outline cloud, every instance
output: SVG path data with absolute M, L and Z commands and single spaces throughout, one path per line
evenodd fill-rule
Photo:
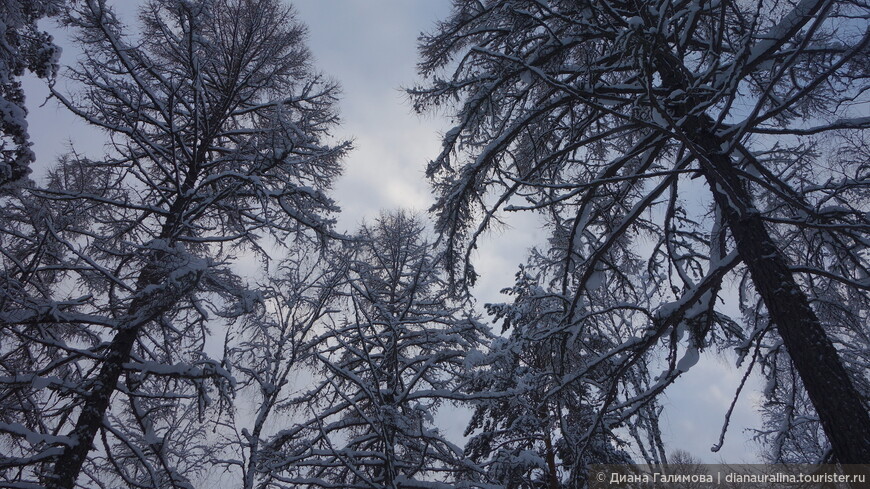
M 316 67 L 342 85 L 343 97 L 339 104 L 343 125 L 335 132 L 338 139 L 353 139 L 355 149 L 346 160 L 346 172 L 336 185 L 335 195 L 343 209 L 340 226 L 350 231 L 364 218 L 371 219 L 382 210 L 400 207 L 421 211 L 428 209 L 433 200 L 423 173 L 428 160 L 436 155 L 440 146 L 439 134 L 447 125 L 446 120 L 414 114 L 401 87 L 413 85 L 416 75 L 416 40 L 421 31 L 430 29 L 436 18 L 446 15 L 449 4 L 444 2 L 397 0 L 342 0 L 327 2 L 320 0 L 301 0 L 294 3 L 300 20 L 309 26 L 309 45 Z
M 761 383 L 756 374 L 751 376 L 740 397 L 733 412 L 723 446 L 719 452 L 712 452 L 711 447 L 717 443 L 726 414 L 744 372 L 733 367 L 728 355 L 718 355 L 708 351 L 703 354 L 700 362 L 682 376 L 667 391 L 661 402 L 665 409 L 662 419 L 663 437 L 669 451 L 679 448 L 687 451 L 707 463 L 758 463 L 757 445 L 750 441 L 744 430 L 758 426 L 758 415 L 755 409 L 757 396 L 752 395 L 760 390 Z

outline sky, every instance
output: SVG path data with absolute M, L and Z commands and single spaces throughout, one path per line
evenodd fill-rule
M 432 31 L 436 21 L 450 14 L 449 0 L 295 0 L 298 18 L 309 27 L 308 42 L 317 69 L 341 84 L 343 96 L 339 104 L 342 124 L 335 132 L 336 140 L 352 139 L 354 149 L 345 160 L 346 170 L 332 193 L 342 208 L 338 228 L 350 233 L 365 219 L 372 220 L 382 211 L 403 208 L 424 214 L 434 202 L 424 175 L 426 164 L 440 152 L 440 136 L 451 127 L 443 114 L 415 114 L 403 89 L 416 85 L 417 38 L 422 31 Z M 726 412 L 744 371 L 734 368 L 734 356 L 705 352 L 700 362 L 667 391 L 661 401 L 665 408 L 662 421 L 668 450 L 684 449 L 706 462 L 757 463 L 756 446 L 744 430 L 758 426 L 759 418 L 754 408 L 759 398 L 758 380 L 746 387 L 735 409 L 723 449 L 715 455 L 709 448 L 717 442 Z M 39 163 L 34 170 L 35 180 L 44 175 L 45 163 L 68 151 L 73 140 L 75 149 L 85 154 L 99 153 L 105 138 L 51 101 L 43 103 L 48 93 L 41 80 L 27 79 L 30 130 Z M 513 275 L 528 249 L 546 238 L 534 216 L 526 215 L 511 218 L 509 227 L 490 235 L 482 242 L 474 264 L 482 276 L 475 290 L 480 303 L 506 301 L 497 291 L 513 283 Z M 63 49 L 62 64 L 75 63 L 76 52 L 63 31 L 52 28 Z M 450 425 L 443 428 L 458 437 L 466 422 L 464 415 L 438 417 Z M 134 20 L 136 1 L 113 2 L 126 23 Z

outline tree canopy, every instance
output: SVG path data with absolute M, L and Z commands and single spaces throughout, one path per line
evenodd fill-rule
M 671 449 L 662 428 L 663 393 L 714 350 L 744 369 L 713 451 L 724 444 L 735 405 L 754 372 L 764 377 L 762 423 L 753 434 L 771 463 L 833 463 L 864 477 L 870 455 L 870 334 L 870 230 L 869 5 L 852 0 L 454 0 L 452 13 L 419 39 L 421 82 L 409 94 L 417 111 L 446 110 L 453 125 L 426 171 L 436 196 L 432 224 L 409 211 L 386 211 L 348 235 L 335 229 L 339 208 L 331 194 L 352 144 L 335 136 L 339 85 L 316 71 L 298 14 L 281 0 L 143 0 L 132 28 L 120 21 L 108 0 L 0 1 L 0 486 L 18 488 L 115 487 L 185 489 L 213 485 L 253 488 L 586 489 L 590 464 L 644 463 L 678 475 L 697 468 L 697 455 Z M 60 108 L 106 134 L 103 150 L 80 152 L 78 140 L 38 178 L 27 178 L 35 163 L 21 81 L 28 72 L 45 80 Z M 547 240 L 528 252 L 499 303 L 479 305 L 474 294 L 483 235 L 516 213 L 534 213 L 543 224 Z M 59 19 L 83 54 L 59 73 L 59 49 L 39 21 Z
M 870 121 L 864 116 L 869 36 L 866 5 L 848 1 L 621 1 L 502 1 L 455 1 L 452 14 L 421 40 L 420 72 L 429 83 L 411 91 L 419 111 L 438 106 L 454 108 L 455 127 L 445 135 L 443 152 L 429 165 L 428 174 L 440 198 L 434 207 L 458 289 L 469 286 L 477 278 L 471 258 L 480 236 L 505 212 L 535 211 L 543 215 L 552 233 L 548 247 L 534 255 L 529 266 L 542 288 L 518 297 L 513 307 L 502 311 L 509 326 L 549 302 L 550 321 L 527 326 L 526 337 L 561 336 L 576 339 L 588 362 L 560 378 L 562 389 L 579 382 L 596 392 L 597 423 L 609 428 L 624 423 L 697 361 L 700 349 L 734 347 L 749 368 L 760 364 L 773 383 L 770 402 L 790 427 L 798 410 L 821 422 L 836 460 L 853 464 L 870 457 L 870 420 L 867 413 L 867 363 L 853 354 L 852 339 L 865 337 L 868 308 L 867 200 L 866 129 Z M 667 368 L 637 395 L 619 387 L 630 371 L 660 347 L 667 350 Z M 737 294 L 742 314 L 735 317 L 723 313 L 722 300 Z M 596 341 L 610 321 L 621 325 L 611 344 Z M 792 403 L 781 394 L 805 390 L 811 403 Z M 784 387 L 780 361 L 794 369 L 793 388 Z M 608 367 L 605 384 L 594 369 Z

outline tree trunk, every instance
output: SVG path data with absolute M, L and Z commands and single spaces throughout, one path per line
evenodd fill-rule
M 123 372 L 123 365 L 130 360 L 131 352 L 142 327 L 170 309 L 198 283 L 202 271 L 192 269 L 182 276 L 174 277 L 171 283 L 165 283 L 167 274 L 149 266 L 141 274 L 138 280 L 138 297 L 133 300 L 128 310 L 127 321 L 119 327 L 102 360 L 102 365 L 88 392 L 84 397 L 84 404 L 75 426 L 68 436 L 74 440 L 74 444 L 66 448 L 59 456 L 50 474 L 46 476 L 47 489 L 73 489 L 96 436 L 103 424 L 103 419 L 109 407 L 111 399 Z M 140 292 L 154 285 L 161 285 L 156 292 L 146 293 Z M 168 258 L 161 253 L 153 260 L 157 263 L 165 262 Z
M 548 470 L 547 478 L 549 487 L 549 489 L 560 489 L 560 485 L 556 465 L 555 450 L 552 441 L 551 433 L 548 426 L 544 434 L 546 462 Z
M 768 311 L 770 319 L 782 339 L 818 415 L 838 462 L 842 464 L 865 464 L 870 462 L 870 419 L 865 402 L 855 387 L 836 350 L 811 306 L 807 297 L 793 277 L 786 258 L 768 232 L 749 192 L 734 169 L 732 157 L 722 149 L 731 146 L 716 135 L 714 121 L 706 114 L 692 115 L 696 102 L 690 98 L 686 102 L 666 107 L 675 120 L 686 118 L 677 130 L 683 133 L 688 148 L 695 153 L 715 200 L 735 241 L 739 255 L 748 268 L 753 284 Z M 688 69 L 667 49 L 659 49 L 654 57 L 655 67 L 662 77 L 663 86 L 687 91 Z
M 749 270 L 753 284 L 765 304 L 770 317 L 785 345 L 819 417 L 838 462 L 842 464 L 864 464 L 870 462 L 870 418 L 865 404 L 842 363 L 836 350 L 811 306 L 807 297 L 793 277 L 786 259 L 768 232 L 759 213 L 755 208 L 751 196 L 733 169 L 731 158 L 720 150 L 722 142 L 712 134 L 711 121 L 700 119 L 690 135 L 693 141 L 707 156 L 705 176 L 736 243 L 738 252 Z
M 85 399 L 85 403 L 70 437 L 75 440 L 75 444 L 65 449 L 59 457 L 46 481 L 48 489 L 72 489 L 75 485 L 84 463 L 92 447 L 96 434 L 103 425 L 103 419 L 123 370 L 122 365 L 127 362 L 140 329 L 138 325 L 120 330 L 112 340 L 99 373 Z

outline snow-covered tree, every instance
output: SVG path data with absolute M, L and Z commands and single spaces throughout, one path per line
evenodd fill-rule
M 48 202 L 17 186 L 9 186 L 2 197 L 0 216 L 0 261 L 2 268 L 0 287 L 0 402 L 0 430 L 5 449 L 0 460 L 0 480 L 18 480 L 25 476 L 15 471 L 21 467 L 49 461 L 51 456 L 47 442 L 64 440 L 59 437 L 61 428 L 50 421 L 52 411 L 84 378 L 83 365 L 75 362 L 76 356 L 70 356 L 77 345 L 102 343 L 98 332 L 88 326 L 99 324 L 105 319 L 76 309 L 90 298 L 85 294 L 57 294 L 68 282 L 68 249 L 60 238 L 72 230 L 84 228 L 94 223 L 90 217 L 96 205 L 70 201 Z M 110 188 L 107 182 L 98 178 L 84 178 L 70 166 L 62 165 L 58 171 L 51 172 L 44 188 L 80 192 L 98 197 Z M 27 454 L 40 452 L 47 455 L 22 458 Z
M 847 344 L 850 337 L 867 335 L 868 271 L 867 164 L 860 157 L 870 120 L 864 116 L 870 40 L 865 3 L 822 0 L 740 2 L 695 0 L 604 1 L 456 0 L 452 15 L 422 40 L 420 71 L 431 83 L 413 91 L 418 109 L 455 104 L 456 126 L 445 135 L 443 150 L 427 170 L 441 198 L 434 207 L 458 285 L 468 285 L 476 277 L 470 258 L 480 236 L 503 211 L 539 211 L 552 231 L 551 247 L 541 253 L 559 309 L 548 334 L 573 333 L 596 354 L 594 364 L 612 367 L 610 381 L 600 385 L 587 367 L 570 372 L 560 383 L 587 383 L 604 426 L 630 418 L 697 361 L 701 348 L 737 346 L 741 361 L 756 366 L 781 342 L 832 446 L 835 460 L 855 464 L 870 459 L 870 417 L 867 410 L 866 365 Z M 640 394 L 620 391 L 620 382 L 641 360 L 662 352 L 667 368 Z M 623 325 L 616 344 L 594 342 L 602 332 L 593 319 L 603 316 Z M 734 292 L 736 282 L 745 318 L 731 319 L 719 307 Z
M 237 487 L 252 489 L 269 476 L 259 472 L 261 453 L 271 434 L 270 427 L 281 423 L 280 408 L 289 402 L 299 386 L 294 382 L 305 374 L 305 364 L 317 347 L 320 337 L 317 333 L 336 311 L 337 292 L 346 276 L 342 263 L 330 259 L 330 252 L 317 244 L 299 244 L 281 264 L 278 275 L 257 288 L 261 296 L 256 304 L 257 312 L 245 317 L 229 332 L 227 355 L 234 375 L 237 380 L 236 409 L 218 433 L 223 439 L 218 445 L 222 452 L 216 463 L 223 466 L 241 481 Z
M 262 456 L 261 469 L 269 472 L 269 487 L 336 487 L 351 488 L 474 487 L 481 474 L 475 465 L 464 459 L 462 451 L 437 428 L 433 418 L 440 406 L 468 397 L 462 392 L 470 354 L 485 346 L 486 327 L 452 303 L 437 268 L 437 255 L 432 245 L 423 240 L 424 229 L 419 221 L 402 212 L 381 216 L 373 225 L 364 225 L 345 256 L 347 273 L 343 289 L 344 310 L 317 339 L 311 362 L 318 373 L 311 388 L 288 404 L 305 420 L 276 434 Z
M 584 325 L 595 333 L 581 334 L 579 330 L 560 331 L 554 323 L 559 320 L 561 308 L 558 293 L 547 289 L 545 274 L 533 275 L 532 264 L 519 270 L 515 286 L 502 292 L 516 297 L 512 304 L 488 304 L 489 311 L 495 319 L 504 321 L 503 333 L 510 328 L 510 336 L 493 341 L 489 352 L 475 371 L 472 390 L 487 395 L 476 401 L 476 410 L 466 433 L 472 436 L 466 447 L 466 455 L 487 466 L 492 478 L 508 488 L 585 488 L 588 464 L 632 463 L 624 438 L 632 437 L 647 463 L 661 463 L 664 459 L 658 424 L 658 409 L 654 401 L 640 407 L 622 437 L 611 429 L 623 421 L 595 411 L 596 394 L 590 383 L 607 384 L 619 364 L 600 359 L 596 352 L 617 346 L 630 328 L 608 315 L 586 318 Z M 619 391 L 638 394 L 649 388 L 648 367 L 642 358 L 637 365 L 620 374 Z M 589 383 L 562 381 L 582 370 Z
M 113 403 L 87 463 L 83 466 L 79 485 L 87 487 L 124 487 L 139 488 L 192 489 L 209 468 L 214 448 L 211 427 L 205 421 L 205 416 L 214 416 L 214 410 L 205 404 L 208 398 L 208 374 L 193 376 L 189 369 L 186 375 L 164 375 L 158 379 L 143 373 L 128 372 L 125 376 L 124 385 L 113 399 Z
M 855 284 L 843 283 L 842 277 L 861 277 L 861 259 L 866 260 L 866 247 L 849 248 L 838 234 L 827 231 L 830 224 L 805 228 L 780 226 L 772 230 L 778 243 L 783 243 L 783 251 L 804 270 L 817 270 L 817 274 L 805 275 L 807 294 L 826 330 L 831 332 L 843 362 L 852 373 L 859 392 L 870 393 L 870 364 L 867 360 L 870 342 L 867 326 L 870 315 L 870 302 L 860 280 Z M 819 417 L 803 385 L 803 381 L 782 340 L 774 336 L 767 339 L 759 359 L 767 380 L 763 410 L 764 426 L 758 433 L 764 442 L 764 457 L 772 463 L 801 463 L 830 462 L 834 460 L 832 449 L 819 422 Z M 833 145 L 815 141 L 804 149 L 810 157 L 795 159 L 791 171 L 801 187 L 812 187 L 819 171 L 827 179 L 861 170 L 870 156 L 867 133 L 839 134 Z M 825 213 L 835 214 L 852 205 L 870 201 L 870 189 L 864 184 L 827 193 L 827 200 L 821 208 Z M 745 308 L 746 320 L 757 330 L 763 330 L 768 321 L 755 301 Z M 778 219 L 794 219 L 785 208 Z M 816 168 L 819 157 L 824 158 L 826 168 Z M 771 198 L 765 193 L 758 198 Z
M 66 3 L 64 0 L 1 0 L 0 5 L 0 187 L 25 177 L 30 171 L 29 166 L 35 158 L 31 148 L 26 118 L 27 112 L 20 77 L 28 71 L 41 78 L 53 79 L 57 72 L 60 49 L 54 44 L 51 36 L 38 28 L 37 22 L 43 18 L 58 15 Z
M 66 2 L 62 0 L 2 0 L 0 4 L 0 265 L 0 324 L 6 320 L 6 313 L 29 307 L 50 295 L 50 286 L 57 274 L 35 272 L 42 264 L 56 259 L 57 246 L 53 248 L 49 230 L 44 226 L 45 204 L 21 190 L 29 185 L 28 176 L 34 157 L 27 126 L 25 98 L 20 78 L 28 72 L 51 81 L 57 74 L 60 48 L 54 44 L 51 35 L 38 29 L 39 20 L 58 15 Z M 26 361 L 27 354 L 13 353 L 19 344 L 4 351 L 2 370 L 14 374 L 18 369 L 17 361 Z M 63 206 L 61 214 L 68 223 L 83 215 L 70 206 Z
M 3 360 L 15 354 L 14 369 L 0 377 L 4 406 L 15 405 L 0 427 L 4 451 L 1 474 L 5 484 L 38 484 L 55 489 L 98 485 L 99 472 L 109 470 L 130 487 L 184 487 L 190 484 L 183 472 L 205 456 L 198 427 L 190 424 L 189 412 L 199 415 L 230 398 L 233 379 L 221 363 L 208 355 L 211 322 L 232 319 L 254 312 L 259 295 L 247 289 L 231 267 L 240 253 L 254 253 L 267 262 L 264 243 L 291 243 L 329 234 L 336 205 L 324 194 L 340 171 L 340 159 L 348 145 L 329 146 L 323 141 L 337 120 L 333 109 L 337 88 L 313 73 L 304 44 L 304 29 L 278 0 L 154 0 L 142 6 L 140 33 L 133 39 L 103 0 L 80 0 L 66 18 L 83 50 L 83 59 L 69 76 L 83 88 L 73 95 L 53 94 L 84 121 L 105 130 L 111 140 L 105 158 L 89 159 L 73 155 L 62 160 L 47 185 L 32 194 L 60 211 L 71 207 L 78 222 L 61 213 L 43 213 L 36 225 L 51 242 L 52 260 L 33 259 L 29 275 L 57 275 L 48 296 L 34 302 L 19 301 L 16 310 L 3 306 Z M 33 289 L 35 280 L 14 282 Z

